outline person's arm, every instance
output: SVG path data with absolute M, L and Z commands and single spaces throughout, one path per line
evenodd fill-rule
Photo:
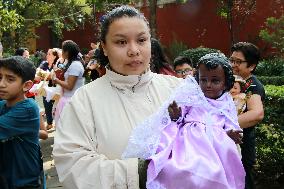
M 54 159 L 60 182 L 62 182 L 64 187 L 70 189 L 84 189 L 97 188 L 101 189 L 122 188 L 122 189 L 129 188 L 139 188 L 138 167 L 138 158 L 132 158 L 123 160 L 119 159 L 110 159 L 102 153 L 98 153 L 98 146 L 100 145 L 97 140 L 96 123 L 89 98 L 85 93 L 84 88 L 80 88 L 72 98 L 71 102 L 66 105 L 60 116 L 56 130 L 53 152 Z
M 26 133 L 38 133 L 38 128 L 34 128 L 30 127 L 30 122 L 33 121 L 38 121 L 39 117 L 39 113 L 37 108 L 27 107 L 16 105 L 13 109 L 6 113 L 0 116 L 0 140 L 6 140 L 13 137 L 19 136 Z
M 238 116 L 238 120 L 241 128 L 248 128 L 254 126 L 261 121 L 264 117 L 264 111 L 263 104 L 261 98 L 261 96 L 257 94 L 253 94 L 247 101 L 247 109 L 248 111 Z
M 83 75 L 84 71 L 84 69 L 81 63 L 82 62 L 77 61 L 73 61 L 75 62 L 72 62 L 69 68 L 67 69 L 68 75 L 67 79 L 64 80 L 66 81 L 62 81 L 57 78 L 54 79 L 54 83 L 57 84 L 58 84 L 63 88 L 71 91 L 74 87 L 77 80 L 80 75 Z
M 45 126 L 42 113 L 40 113 L 40 127 L 39 134 L 39 138 L 45 140 L 48 138 L 48 133 Z
M 75 76 L 69 75 L 67 79 L 67 81 L 62 81 L 57 78 L 56 78 L 53 80 L 54 84 L 58 84 L 63 88 L 71 91 L 73 89 L 78 78 L 78 76 Z

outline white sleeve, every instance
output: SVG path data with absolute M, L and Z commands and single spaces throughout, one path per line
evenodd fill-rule
M 82 94 L 82 90 L 79 90 L 73 97 L 70 103 L 66 104 L 60 116 L 59 124 L 57 125 L 54 143 L 53 154 L 58 175 L 60 182 L 62 182 L 64 187 L 70 189 L 110 189 L 114 188 L 119 189 L 139 189 L 138 166 L 138 159 L 135 158 L 123 160 L 120 159 L 110 160 L 103 154 L 99 154 L 97 151 L 97 143 L 95 131 L 95 125 L 93 117 L 91 113 L 92 109 L 87 99 L 87 95 Z

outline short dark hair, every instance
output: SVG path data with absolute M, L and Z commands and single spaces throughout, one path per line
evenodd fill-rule
M 15 55 L 16 56 L 23 56 L 24 52 L 29 49 L 22 47 L 21 47 L 17 49 L 16 48 Z
M 35 77 L 36 72 L 36 68 L 33 63 L 29 60 L 21 56 L 13 56 L 8 58 L 2 59 L 0 61 L 0 68 L 5 68 L 11 71 L 22 78 L 23 82 L 23 83 L 30 80 L 33 81 Z
M 174 61 L 174 69 L 176 69 L 176 67 L 184 64 L 187 64 L 193 68 L 192 62 L 190 58 L 182 56 L 179 56 L 175 58 Z
M 198 70 L 201 64 L 205 65 L 208 70 L 216 69 L 219 65 L 220 66 L 223 68 L 225 75 L 225 81 L 226 89 L 224 90 L 228 91 L 232 88 L 234 84 L 235 78 L 233 74 L 232 66 L 230 64 L 228 59 L 224 54 L 220 53 L 209 53 L 200 58 L 197 65 L 198 65 L 197 68 Z M 199 71 L 197 71 L 196 75 L 196 79 L 199 84 Z
M 236 51 L 238 52 L 238 51 L 242 53 L 244 55 L 245 59 L 247 62 L 247 67 L 248 67 L 255 64 L 257 66 L 258 62 L 259 64 L 260 57 L 260 53 L 259 48 L 255 45 L 251 43 L 247 42 L 238 42 L 231 47 L 231 51 L 232 53 Z M 251 72 L 254 72 L 255 68 L 254 70 Z
M 133 7 L 125 5 L 124 5 L 116 8 L 115 8 L 103 16 L 103 19 L 101 19 L 101 24 L 100 41 L 104 42 L 105 44 L 106 40 L 106 36 L 109 30 L 109 27 L 114 21 L 123 17 L 135 17 L 140 18 L 145 21 L 149 28 L 149 24 L 144 15 L 138 11 L 138 10 Z M 108 57 L 105 56 L 102 49 L 101 44 L 100 46 L 100 51 L 98 59 L 101 64 L 104 65 L 108 64 Z

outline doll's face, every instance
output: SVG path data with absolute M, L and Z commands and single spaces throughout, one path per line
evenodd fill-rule
M 222 95 L 226 88 L 225 81 L 225 74 L 224 70 L 220 65 L 214 69 L 210 69 L 210 70 L 203 64 L 202 63 L 199 67 L 199 84 L 201 89 L 206 97 L 212 99 L 216 99 L 220 97 Z
M 241 93 L 241 87 L 239 82 L 235 82 L 233 87 L 230 91 L 231 95 L 234 96 Z

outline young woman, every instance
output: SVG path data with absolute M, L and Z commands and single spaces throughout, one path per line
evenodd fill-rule
M 142 173 L 145 174 L 146 170 L 138 168 L 143 165 L 144 161 L 140 161 L 136 158 L 122 160 L 121 156 L 133 128 L 151 114 L 155 112 L 159 107 L 169 96 L 172 91 L 182 80 L 175 77 L 163 75 L 155 74 L 150 71 L 149 67 L 151 55 L 151 48 L 150 35 L 148 23 L 144 16 L 137 9 L 127 6 L 121 6 L 107 13 L 104 18 L 101 25 L 101 37 L 100 35 L 102 49 L 100 62 L 108 64 L 105 75 L 86 85 L 80 88 L 65 107 L 58 122 L 53 153 L 56 167 L 60 180 L 65 188 L 74 189 L 98 188 L 103 189 L 119 188 L 124 189 L 130 188 L 135 189 L 139 189 L 139 179 L 141 179 L 141 184 L 145 184 L 142 179 Z
M 53 69 L 56 63 L 59 58 L 58 54 L 56 50 L 57 49 L 49 49 L 47 53 L 46 60 L 40 65 L 40 69 L 51 72 Z M 52 112 L 54 101 L 54 100 L 47 101 L 46 99 L 47 98 L 43 96 L 43 103 L 45 111 L 46 118 L 47 124 L 46 129 L 48 130 L 52 128 L 53 126 L 53 117 Z M 53 86 L 53 84 L 51 80 L 49 80 L 48 86 L 51 87 Z
M 64 81 L 61 80 L 55 77 L 53 80 L 54 84 L 57 84 L 61 86 L 63 90 L 62 95 L 56 107 L 55 118 L 55 123 L 56 125 L 62 110 L 65 105 L 70 99 L 74 94 L 77 89 L 84 85 L 84 64 L 79 54 L 80 50 L 78 46 L 75 42 L 70 40 L 67 40 L 62 43 L 62 58 L 66 60 L 67 62 L 64 69 Z

